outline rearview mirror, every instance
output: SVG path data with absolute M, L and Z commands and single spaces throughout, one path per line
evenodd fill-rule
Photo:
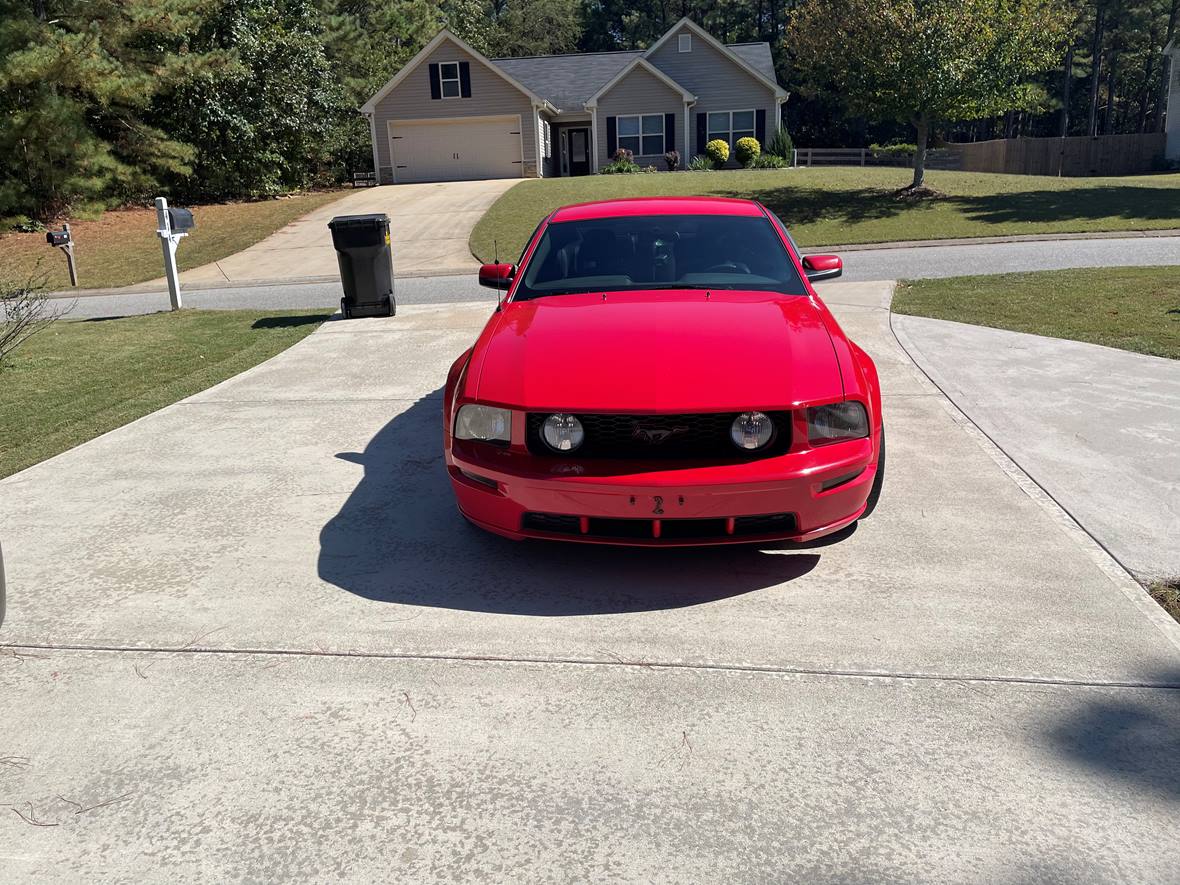
M 811 282 L 833 279 L 842 276 L 842 261 L 840 257 L 833 255 L 810 255 L 802 257 L 802 265 L 808 279 Z
M 480 267 L 478 278 L 481 286 L 502 290 L 509 289 L 516 271 L 515 264 L 485 264 Z

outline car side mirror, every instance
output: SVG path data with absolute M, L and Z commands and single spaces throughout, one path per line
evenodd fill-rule
M 810 255 L 802 257 L 802 266 L 809 281 L 814 282 L 833 279 L 842 276 L 842 261 L 840 257 L 833 255 Z
M 485 264 L 480 267 L 478 278 L 480 285 L 499 290 L 506 290 L 510 287 L 516 271 L 516 265 L 504 263 L 502 264 Z

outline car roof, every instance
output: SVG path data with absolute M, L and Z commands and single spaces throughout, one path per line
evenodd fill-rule
M 721 215 L 755 217 L 763 216 L 764 210 L 753 200 L 716 197 L 687 196 L 683 197 L 643 197 L 597 201 L 571 205 L 560 208 L 552 215 L 551 222 L 562 222 L 628 216 L 678 214 L 707 215 Z

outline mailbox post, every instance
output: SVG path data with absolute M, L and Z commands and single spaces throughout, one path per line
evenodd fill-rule
M 54 247 L 62 249 L 66 256 L 71 285 L 77 287 L 77 275 L 72 236 L 69 224 L 64 222 L 62 231 L 47 231 L 46 236 L 47 243 Z
M 161 197 L 155 200 L 157 216 L 157 234 L 161 241 L 167 281 L 172 311 L 182 308 L 182 302 L 176 260 L 176 249 L 181 238 L 187 235 L 195 225 L 192 214 L 189 210 L 177 208 L 169 208 L 166 199 Z

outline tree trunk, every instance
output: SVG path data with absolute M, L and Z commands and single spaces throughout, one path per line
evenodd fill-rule
M 1068 134 L 1072 83 L 1073 57 L 1074 49 L 1071 44 L 1066 53 L 1063 64 L 1062 103 L 1060 122 L 1060 136 L 1064 139 Z
M 1103 130 L 1106 135 L 1115 134 L 1113 129 L 1117 78 L 1117 71 L 1118 55 L 1113 49 L 1107 73 L 1107 104 L 1105 109 Z
M 1171 57 L 1165 56 L 1162 61 L 1161 79 L 1160 88 L 1154 109 L 1152 131 L 1163 131 L 1163 117 L 1169 95 L 1169 81 L 1172 74 L 1170 65 Z M 1164 46 L 1175 37 L 1180 13 L 1180 0 L 1173 0 L 1164 41 Z
M 914 157 L 912 189 L 916 189 L 924 186 L 925 167 L 929 129 L 929 118 L 924 115 L 915 120 L 916 134 L 916 149 Z
M 1097 134 L 1097 115 L 1099 88 L 1101 74 L 1102 44 L 1105 21 L 1105 9 L 1100 0 L 1096 4 L 1095 22 L 1091 47 L 1091 69 L 1089 110 L 1087 128 L 1087 134 L 1093 136 Z

